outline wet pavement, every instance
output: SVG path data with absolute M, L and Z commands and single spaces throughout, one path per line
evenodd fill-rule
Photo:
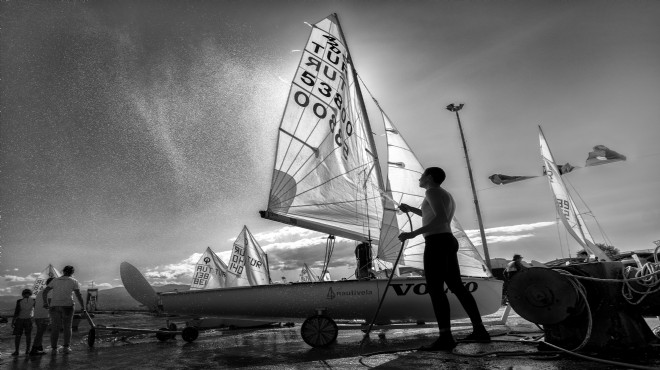
M 74 335 L 73 353 L 49 355 L 34 357 L 24 356 L 12 357 L 8 355 L 13 351 L 13 338 L 8 327 L 2 328 L 0 350 L 2 357 L 0 368 L 18 369 L 183 369 L 220 368 L 281 369 L 353 369 L 368 368 L 389 369 L 432 368 L 455 369 L 615 369 L 627 368 L 566 355 L 538 351 L 536 341 L 543 334 L 538 327 L 511 312 L 505 324 L 498 322 L 504 309 L 485 318 L 494 340 L 488 344 L 462 343 L 452 352 L 421 352 L 409 350 L 433 341 L 437 329 L 431 327 L 383 329 L 376 327 L 367 340 L 362 344 L 363 334 L 360 330 L 340 330 L 336 343 L 324 348 L 311 348 L 301 340 L 299 323 L 292 327 L 273 327 L 253 329 L 218 329 L 203 331 L 195 341 L 187 343 L 178 336 L 174 339 L 159 341 L 154 334 L 141 334 L 128 337 L 124 332 L 112 334 L 107 331 L 100 332 L 93 348 L 87 346 L 88 325 L 84 321 Z M 94 319 L 97 325 L 158 329 L 167 326 L 167 318 L 182 328 L 184 319 L 156 317 L 140 313 L 97 314 Z M 650 360 L 629 358 L 641 368 L 660 368 L 660 357 Z M 453 329 L 456 338 L 460 339 L 472 330 L 460 320 Z M 50 343 L 47 336 L 44 343 Z

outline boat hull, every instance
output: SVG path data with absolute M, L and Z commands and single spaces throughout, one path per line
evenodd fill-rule
M 361 320 L 370 321 L 375 313 L 380 299 L 387 285 L 387 280 L 374 279 L 370 280 L 349 280 L 307 283 L 295 283 L 176 292 L 159 293 L 159 298 L 163 310 L 168 313 L 195 314 L 240 319 L 251 319 L 300 322 L 311 316 L 322 313 L 336 320 Z M 394 320 L 436 321 L 424 277 L 418 278 L 396 278 L 392 280 L 378 317 L 377 323 L 385 323 Z M 503 281 L 492 278 L 473 278 L 463 277 L 464 284 L 475 298 L 481 314 L 486 315 L 496 312 L 500 307 Z M 447 295 L 451 310 L 451 319 L 459 319 L 468 317 L 455 295 L 447 290 Z

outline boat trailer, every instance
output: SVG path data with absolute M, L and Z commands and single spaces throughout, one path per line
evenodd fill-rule
M 552 345 L 576 352 L 581 350 L 604 353 L 624 353 L 630 351 L 651 353 L 656 349 L 660 341 L 643 318 L 660 315 L 660 269 L 651 269 L 640 276 L 643 266 L 635 267 L 626 267 L 620 262 L 576 263 L 551 269 L 538 267 L 529 268 L 515 275 L 509 284 L 508 295 L 509 301 L 514 311 L 527 320 L 543 326 L 545 341 L 550 347 L 541 343 L 539 349 L 550 349 Z
M 83 314 L 86 318 L 91 328 L 88 333 L 87 342 L 90 348 L 94 346 L 98 332 L 106 331 L 115 334 L 119 334 L 120 332 L 141 333 L 154 333 L 159 341 L 166 341 L 170 339 L 174 339 L 179 334 L 185 342 L 193 342 L 199 335 L 199 331 L 196 327 L 188 326 L 179 331 L 175 324 L 171 323 L 167 328 L 155 329 L 128 328 L 124 327 L 108 327 L 101 325 L 96 325 L 87 311 L 84 311 Z

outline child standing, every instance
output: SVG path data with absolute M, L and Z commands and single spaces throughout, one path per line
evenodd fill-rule
M 29 289 L 24 289 L 22 292 L 22 299 L 17 300 L 15 311 L 12 321 L 13 333 L 15 336 L 15 351 L 11 356 L 18 356 L 19 352 L 20 342 L 22 334 L 25 333 L 26 339 L 26 355 L 29 353 L 31 341 L 32 318 L 34 313 L 35 299 L 31 297 L 33 292 Z

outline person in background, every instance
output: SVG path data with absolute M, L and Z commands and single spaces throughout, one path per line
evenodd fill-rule
M 35 299 L 31 297 L 33 292 L 29 289 L 24 289 L 22 292 L 22 298 L 17 301 L 14 314 L 12 321 L 13 333 L 15 336 L 15 351 L 11 356 L 18 356 L 19 354 L 20 343 L 22 334 L 25 333 L 26 339 L 26 355 L 28 354 L 31 342 L 32 319 L 34 311 Z
M 514 254 L 513 259 L 513 260 L 508 263 L 506 268 L 505 269 L 504 274 L 507 279 L 508 280 L 512 279 L 517 273 L 522 271 L 527 268 L 522 264 L 522 259 L 523 257 L 519 254 Z
M 34 318 L 36 329 L 36 333 L 33 342 L 32 348 L 30 352 L 31 356 L 43 355 L 45 352 L 43 348 L 43 335 L 47 329 L 50 323 L 50 318 L 48 309 L 45 307 L 42 294 L 37 294 L 34 312 Z M 53 279 L 51 276 L 46 282 L 47 286 Z M 52 294 L 51 291 L 48 295 L 49 301 Z
M 527 268 L 522 264 L 522 256 L 519 254 L 514 254 L 513 260 L 508 263 L 504 271 L 504 275 L 505 279 L 503 288 L 504 304 L 508 304 L 508 287 L 511 280 L 516 274 L 522 271 Z
M 424 259 L 424 271 L 429 293 L 439 329 L 439 338 L 430 345 L 418 349 L 422 351 L 451 351 L 456 345 L 451 332 L 450 319 L 450 306 L 444 290 L 444 283 L 454 293 L 470 318 L 474 331 L 463 340 L 479 342 L 491 342 L 490 336 L 483 324 L 479 310 L 474 297 L 464 286 L 461 277 L 457 254 L 459 245 L 451 229 L 451 221 L 454 215 L 456 206 L 451 194 L 441 187 L 446 177 L 444 170 L 437 167 L 428 167 L 419 179 L 419 186 L 426 189 L 425 196 L 420 209 L 404 204 L 399 205 L 400 210 L 404 212 L 412 212 L 421 217 L 423 226 L 414 231 L 401 233 L 399 238 L 402 242 L 422 234 L 425 240 Z
M 49 312 L 51 321 L 51 354 L 56 354 L 60 330 L 63 329 L 64 338 L 62 352 L 66 354 L 71 352 L 70 344 L 72 333 L 72 326 L 74 311 L 74 303 L 72 293 L 75 293 L 83 311 L 86 315 L 86 311 L 78 281 L 72 277 L 75 270 L 73 266 L 65 266 L 63 269 L 63 276 L 53 279 L 42 292 L 44 308 L 49 308 Z M 48 293 L 53 290 L 50 304 L 48 301 Z

